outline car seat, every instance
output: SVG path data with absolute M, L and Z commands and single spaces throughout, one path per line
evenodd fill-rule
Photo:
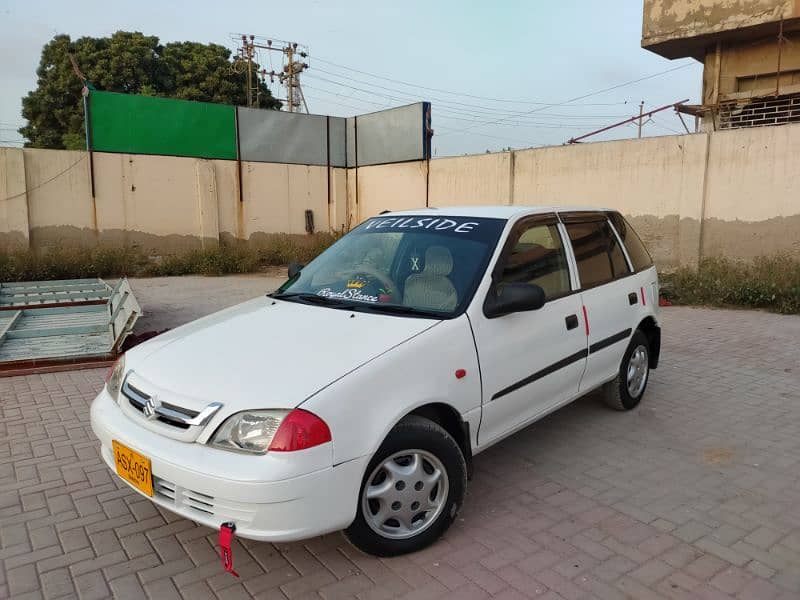
M 443 246 L 431 246 L 426 250 L 424 266 L 422 272 L 409 275 L 405 282 L 404 305 L 425 309 L 451 311 L 458 305 L 458 296 L 457 291 L 448 277 L 453 267 L 453 258 L 449 249 Z

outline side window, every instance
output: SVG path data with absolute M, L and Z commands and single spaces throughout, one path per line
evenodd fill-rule
M 611 213 L 609 217 L 613 225 L 623 242 L 627 250 L 635 271 L 640 271 L 648 268 L 654 264 L 644 244 L 629 223 L 618 213 Z
M 535 224 L 521 231 L 505 263 L 499 283 L 530 283 L 538 285 L 544 290 L 548 300 L 571 292 L 569 270 L 565 253 L 556 224 Z
M 567 223 L 566 228 L 574 250 L 582 289 L 586 289 L 600 285 L 622 276 L 627 275 L 630 271 L 621 248 L 607 220 L 603 219 L 585 222 Z

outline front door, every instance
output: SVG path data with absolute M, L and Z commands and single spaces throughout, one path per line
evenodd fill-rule
M 473 303 L 469 312 L 479 355 L 483 392 L 483 413 L 478 436 L 478 446 L 487 444 L 523 426 L 537 417 L 577 395 L 579 383 L 586 363 L 587 345 L 580 294 L 574 293 L 563 242 L 556 215 L 539 215 L 523 220 L 515 226 L 493 272 L 494 286 L 524 282 L 537 284 L 544 289 L 547 301 L 542 308 L 493 318 L 486 318 L 481 301 Z

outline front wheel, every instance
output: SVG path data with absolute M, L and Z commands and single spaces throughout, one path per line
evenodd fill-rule
M 629 345 L 623 357 L 617 377 L 612 381 L 605 385 L 603 390 L 605 402 L 611 407 L 618 410 L 629 410 L 635 408 L 639 403 L 646 388 L 649 376 L 649 343 L 645 334 L 640 330 L 636 330 L 631 338 Z
M 345 533 L 350 542 L 366 553 L 382 556 L 392 556 L 420 550 L 437 540 L 452 523 L 464 498 L 467 476 L 466 461 L 456 441 L 439 425 L 422 417 L 411 415 L 404 418 L 389 434 L 368 465 L 361 486 L 356 518 Z

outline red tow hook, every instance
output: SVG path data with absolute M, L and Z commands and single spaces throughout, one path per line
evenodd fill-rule
M 220 557 L 224 570 L 230 573 L 236 577 L 240 577 L 233 567 L 232 544 L 234 538 L 236 527 L 235 523 L 231 522 L 227 522 L 220 525 L 219 535 Z

